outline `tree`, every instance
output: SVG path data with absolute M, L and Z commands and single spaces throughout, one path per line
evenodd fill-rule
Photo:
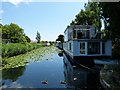
M 60 34 L 56 40 L 56 41 L 60 41 L 62 44 L 64 41 L 64 35 Z
M 1 29 L 3 25 L 0 23 L 0 27 Z
M 37 43 L 40 43 L 41 37 L 39 32 L 37 30 L 37 34 L 36 37 Z
M 0 44 L 2 41 L 2 29 L 3 25 L 1 23 L 0 25 Z
M 110 38 L 111 37 L 113 42 L 114 43 L 120 43 L 120 32 L 119 27 L 120 29 L 119 25 L 120 27 L 120 12 L 119 14 L 120 10 L 120 2 L 106 2 L 108 3 L 104 2 L 100 2 L 100 6 L 102 9 L 102 13 L 103 11 L 102 16 L 104 21 L 105 27 L 105 28 L 107 31 L 107 37 L 109 34 L 110 37 L 107 38 Z
M 82 9 L 75 17 L 75 20 L 71 20 L 73 21 L 69 24 L 72 25 L 95 25 L 98 29 L 99 31 L 101 27 L 101 22 L 100 18 L 101 20 L 100 13 L 99 4 L 96 2 L 88 2 L 88 4 L 85 4 L 85 10 Z
M 120 26 L 120 12 L 119 14 L 120 10 L 120 2 L 106 2 L 108 3 L 104 2 L 100 2 L 100 6 L 102 9 L 102 17 L 104 21 L 105 29 L 106 38 L 108 39 L 112 39 L 112 43 L 113 47 L 112 52 L 112 57 L 118 60 L 120 60 L 120 28 L 119 30 Z
M 21 43 L 19 42 L 26 43 L 27 42 L 25 37 L 24 30 L 16 24 L 12 23 L 10 25 L 6 25 L 8 24 L 2 26 L 2 39 L 8 39 L 13 43 Z
M 25 37 L 28 43 L 32 42 L 31 41 L 29 37 L 25 35 Z
M 75 21 L 71 20 L 73 21 L 69 24 L 71 25 L 75 25 Z

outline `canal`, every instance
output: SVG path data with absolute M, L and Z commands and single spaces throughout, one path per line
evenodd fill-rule
M 2 72 L 2 88 L 61 88 L 75 90 L 75 89 L 80 90 L 100 90 L 101 87 L 99 81 L 99 72 L 92 70 L 87 69 L 82 67 L 76 66 L 70 63 L 70 62 L 64 53 L 63 55 L 62 52 L 55 47 L 51 47 L 50 46 L 51 50 L 49 53 L 45 54 L 44 55 L 42 59 L 40 58 L 36 59 L 38 60 L 34 60 L 28 59 L 29 63 L 24 66 L 20 66 L 16 68 L 4 69 Z

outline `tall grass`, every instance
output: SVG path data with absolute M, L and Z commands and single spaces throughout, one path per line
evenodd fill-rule
M 41 47 L 41 45 L 39 44 L 29 43 L 25 44 L 19 43 L 12 43 L 8 44 L 2 44 L 2 55 L 3 59 L 5 57 L 10 57 L 15 56 L 21 54 L 23 54 L 34 49 Z

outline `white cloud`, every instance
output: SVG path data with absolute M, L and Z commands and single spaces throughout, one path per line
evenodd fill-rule
M 31 0 L 3 0 L 3 2 L 8 2 L 12 3 L 12 4 L 17 6 L 21 3 L 25 3 L 28 4 L 28 3 L 33 1 Z

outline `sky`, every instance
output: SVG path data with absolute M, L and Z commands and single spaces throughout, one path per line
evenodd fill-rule
M 30 0 L 27 0 L 23 2 L 23 0 L 3 0 L 2 4 L 2 8 L 0 9 L 0 13 L 2 13 L 2 23 L 3 25 L 7 24 L 14 23 L 18 25 L 22 28 L 23 28 L 26 35 L 30 37 L 31 40 L 36 40 L 35 38 L 38 30 L 41 36 L 41 40 L 51 41 L 55 41 L 60 34 L 64 34 L 64 30 L 66 29 L 67 25 L 68 25 L 72 22 L 71 21 L 75 19 L 75 15 L 79 13 L 81 9 L 84 9 L 84 3 L 86 2 L 68 2 L 70 1 L 64 2 L 47 2 L 49 1 L 43 2 L 34 2 Z

